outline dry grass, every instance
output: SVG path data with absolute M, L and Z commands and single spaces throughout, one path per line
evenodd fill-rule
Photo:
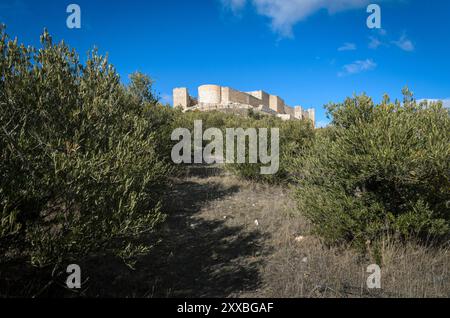
M 140 259 L 133 270 L 123 264 L 120 260 L 100 257 L 82 265 L 84 278 L 88 281 L 80 295 L 91 297 L 289 297 L 450 297 L 450 254 L 447 248 L 427 248 L 411 243 L 406 246 L 388 241 L 381 248 L 382 260 L 382 290 L 373 291 L 366 289 L 367 266 L 376 262 L 370 255 L 362 255 L 354 250 L 343 247 L 327 247 L 317 238 L 311 235 L 309 224 L 296 209 L 287 187 L 264 185 L 240 180 L 219 170 L 207 170 L 210 174 L 200 174 L 194 171 L 175 181 L 171 191 L 167 193 L 167 205 L 168 219 L 162 231 L 161 243 Z M 5 297 L 39 295 L 43 297 L 59 297 L 72 295 L 62 288 L 63 281 L 42 293 L 38 292 L 47 280 L 43 277 L 37 282 L 32 279 L 33 271 L 27 276 L 14 265 L 11 270 L 0 267 L 0 296 Z
M 236 187 L 240 189 L 226 197 L 211 201 L 196 214 L 196 218 L 207 220 L 224 220 L 225 225 L 230 227 L 243 226 L 243 232 L 259 232 L 265 239 L 261 243 L 263 248 L 255 255 L 250 256 L 258 263 L 258 288 L 236 292 L 226 296 L 249 297 L 450 297 L 450 255 L 448 248 L 429 248 L 412 243 L 405 245 L 393 242 L 385 242 L 381 248 L 382 260 L 382 290 L 367 290 L 366 283 L 369 274 L 365 272 L 368 266 L 377 262 L 369 255 L 363 255 L 352 249 L 341 247 L 327 247 L 317 238 L 311 235 L 309 224 L 296 209 L 295 204 L 291 198 L 289 189 L 284 187 L 264 185 L 243 181 L 231 176 L 215 176 L 207 178 L 190 178 L 195 183 L 214 182 L 220 184 L 227 188 Z M 258 220 L 258 227 L 254 220 Z

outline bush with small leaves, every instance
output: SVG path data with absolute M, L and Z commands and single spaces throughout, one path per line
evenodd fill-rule
M 450 210 L 446 202 L 450 201 L 450 122 L 449 111 L 443 107 L 441 103 L 417 103 L 409 91 L 405 88 L 403 104 L 399 101 L 391 102 L 386 95 L 380 105 L 375 105 L 371 99 L 365 95 L 349 98 L 344 103 L 328 105 L 328 110 L 333 119 L 332 125 L 316 136 L 314 144 L 304 157 L 295 159 L 289 170 L 296 176 L 297 186 L 296 195 L 300 211 L 308 216 L 315 227 L 315 231 L 329 242 L 351 242 L 359 246 L 364 246 L 369 242 L 374 242 L 387 235 L 428 239 L 448 238 L 450 221 Z
M 261 166 L 268 166 L 259 162 L 256 164 L 249 163 L 249 147 L 246 147 L 246 163 L 240 163 L 228 164 L 227 168 L 237 175 L 246 179 L 262 182 L 273 183 L 286 183 L 291 181 L 292 176 L 288 170 L 293 158 L 302 157 L 306 149 L 310 146 L 315 134 L 312 124 L 308 121 L 296 120 L 284 121 L 275 117 L 262 116 L 261 118 L 253 119 L 251 118 L 242 123 L 243 128 L 268 128 L 268 146 L 270 147 L 270 133 L 272 128 L 279 128 L 279 168 L 276 174 L 261 174 Z M 269 155 L 272 149 L 267 149 Z
M 140 235 L 151 232 L 164 218 L 161 208 L 161 195 L 171 171 L 170 154 L 166 140 L 170 140 L 169 127 L 173 119 L 169 111 L 156 104 L 148 78 L 135 75 L 129 88 L 123 86 L 115 70 L 106 59 L 93 50 L 84 66 L 80 63 L 76 52 L 63 43 L 54 44 L 46 31 L 41 38 L 42 47 L 37 49 L 19 44 L 17 40 L 11 40 L 2 29 L 0 43 L 0 177 L 0 238 L 3 252 L 15 248 L 26 252 L 33 264 L 40 267 L 74 260 L 81 261 L 94 253 L 112 253 L 119 256 L 133 257 L 132 251 L 143 251 L 142 247 L 131 245 Z
M 241 128 L 245 131 L 252 128 L 256 129 L 257 137 L 256 143 L 259 139 L 259 129 L 263 128 L 267 129 L 268 137 L 268 146 L 270 148 L 271 128 L 279 128 L 279 157 L 280 163 L 278 173 L 265 175 L 261 174 L 261 166 L 269 166 L 260 162 L 260 160 L 256 163 L 250 163 L 249 150 L 249 136 L 245 140 L 245 163 L 237 163 L 237 147 L 238 141 L 235 136 L 234 163 L 228 163 L 224 166 L 227 170 L 242 178 L 261 182 L 274 183 L 288 182 L 290 179 L 287 168 L 294 156 L 301 156 L 305 149 L 310 145 L 314 135 L 314 129 L 309 121 L 291 120 L 293 121 L 284 121 L 276 117 L 265 115 L 251 111 L 244 114 L 240 114 L 226 113 L 217 111 L 207 112 L 195 112 L 180 113 L 176 121 L 176 126 L 189 129 L 193 136 L 194 124 L 195 121 L 201 121 L 203 130 L 204 131 L 210 128 L 217 128 L 221 130 L 223 135 L 224 140 L 226 143 L 226 128 L 237 129 Z M 224 145 L 224 161 L 226 157 L 226 145 Z M 204 148 L 210 141 L 203 141 Z M 267 149 L 268 155 L 271 155 L 271 149 Z

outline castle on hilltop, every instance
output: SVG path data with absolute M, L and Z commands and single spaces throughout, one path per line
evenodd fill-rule
M 182 107 L 184 111 L 190 111 L 197 110 L 201 111 L 224 110 L 228 110 L 232 112 L 237 112 L 250 109 L 268 115 L 273 115 L 279 117 L 284 120 L 311 120 L 315 126 L 315 109 L 309 109 L 305 110 L 300 106 L 291 107 L 285 104 L 283 99 L 275 95 L 271 95 L 261 90 L 249 92 L 241 92 L 229 87 L 223 87 L 216 85 L 203 85 L 198 88 L 198 100 L 190 96 L 187 88 L 175 88 L 173 91 L 173 103 L 174 107 Z

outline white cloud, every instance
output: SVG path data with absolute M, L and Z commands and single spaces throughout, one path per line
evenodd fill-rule
M 338 73 L 338 76 L 341 77 L 349 75 L 357 74 L 363 72 L 373 70 L 377 67 L 377 64 L 371 59 L 367 59 L 365 60 L 360 60 L 356 61 L 351 64 L 344 65 L 343 68 L 342 72 Z
M 406 35 L 404 34 L 403 34 L 398 41 L 392 41 L 392 43 L 399 47 L 401 49 L 408 52 L 411 52 L 415 50 L 415 47 L 412 41 L 408 39 Z
M 321 10 L 327 10 L 329 14 L 332 14 L 353 9 L 363 8 L 369 4 L 371 0 L 221 0 L 222 4 L 236 12 L 244 7 L 247 1 L 251 2 L 256 9 L 258 14 L 268 17 L 271 21 L 272 30 L 284 37 L 293 37 L 293 26 L 299 22 L 304 20 L 310 16 Z
M 338 48 L 338 51 L 348 51 L 355 50 L 357 49 L 356 44 L 352 43 L 344 43 L 344 45 Z

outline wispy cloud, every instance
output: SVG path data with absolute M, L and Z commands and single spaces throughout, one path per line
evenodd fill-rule
M 344 65 L 341 72 L 338 73 L 339 78 L 340 77 L 352 75 L 368 71 L 374 70 L 377 66 L 377 64 L 371 59 L 367 59 L 365 60 L 359 60 L 354 62 L 350 64 Z
M 370 49 L 376 49 L 384 44 L 380 39 L 376 37 L 370 36 L 369 39 L 370 39 L 369 46 Z
M 337 51 L 349 51 L 356 50 L 357 48 L 356 44 L 352 43 L 344 43 L 344 45 L 343 45 L 337 49 L 339 50 Z
M 246 6 L 247 0 L 220 0 L 220 3 L 221 1 L 223 7 L 230 10 L 235 14 L 236 14 Z
M 368 47 L 371 49 L 376 49 L 380 47 L 381 46 L 388 46 L 386 37 L 387 35 L 387 31 L 384 29 L 377 29 L 373 31 L 374 35 L 373 36 L 369 36 L 369 43 Z
M 392 41 L 393 45 L 394 44 L 401 49 L 408 52 L 411 52 L 415 50 L 415 46 L 411 40 L 407 38 L 407 37 L 404 33 L 400 38 L 400 39 L 396 41 Z
M 271 21 L 271 29 L 283 37 L 293 37 L 293 27 L 299 22 L 304 20 L 310 16 L 323 9 L 327 10 L 329 14 L 333 14 L 353 9 L 363 8 L 369 4 L 371 0 L 221 0 L 223 5 L 235 12 L 240 11 L 249 1 L 255 7 L 258 14 L 268 17 Z
M 390 40 L 387 34 L 387 30 L 381 29 L 378 33 L 378 35 L 373 36 L 369 36 L 369 42 L 368 47 L 371 49 L 376 49 L 382 46 L 388 47 L 392 44 L 402 50 L 407 52 L 411 52 L 415 50 L 415 46 L 413 42 L 407 37 L 405 32 L 398 40 Z

